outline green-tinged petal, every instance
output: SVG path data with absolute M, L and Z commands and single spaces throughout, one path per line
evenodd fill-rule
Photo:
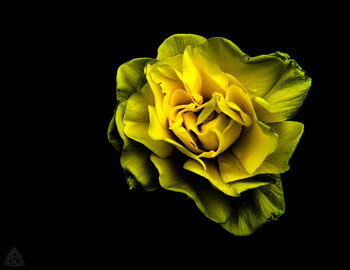
M 257 121 L 246 131 L 241 133 L 240 138 L 232 145 L 231 149 L 235 156 L 237 157 L 248 173 L 253 174 L 256 170 L 263 162 L 266 158 L 269 155 L 275 151 L 278 143 L 278 135 L 272 131 L 270 127 L 258 121 Z
M 223 38 L 211 38 L 201 45 L 202 50 L 206 52 L 209 56 L 217 62 L 223 71 L 234 76 L 247 87 L 252 89 L 256 89 L 256 95 L 263 98 L 268 102 L 275 113 L 279 113 L 288 118 L 293 116 L 301 105 L 311 85 L 311 79 L 305 76 L 305 72 L 299 67 L 295 61 L 291 59 L 285 54 L 279 52 L 272 54 L 253 57 L 243 53 L 233 42 Z
M 292 155 L 303 133 L 304 127 L 303 123 L 292 121 L 284 121 L 286 122 L 276 123 L 270 124 L 270 127 L 278 134 L 279 138 L 278 145 L 274 153 L 273 153 L 267 157 L 261 167 L 257 169 L 256 173 L 271 173 L 275 174 L 282 173 L 288 170 L 289 166 L 288 162 Z
M 138 85 L 140 81 L 144 79 L 144 68 L 147 63 L 153 59 L 149 58 L 137 58 L 123 64 L 118 68 L 117 75 L 117 98 L 118 104 L 129 98 L 133 93 L 137 91 Z
M 218 163 L 220 175 L 222 179 L 225 183 L 229 183 L 234 181 L 251 177 L 252 175 L 248 173 L 239 160 L 231 151 L 225 151 L 225 152 L 219 155 L 218 158 Z
M 204 161 L 206 165 L 206 170 L 204 170 L 202 166 L 197 162 L 189 158 L 184 165 L 184 169 L 188 170 L 197 174 L 207 179 L 214 186 L 222 192 L 229 196 L 235 197 L 239 197 L 241 193 L 249 189 L 253 189 L 262 186 L 270 184 L 272 182 L 271 178 L 261 177 L 256 176 L 244 180 L 232 181 L 226 184 L 221 177 L 219 169 L 217 163 L 212 159 L 208 159 Z
M 311 86 L 311 78 L 307 77 L 304 71 L 300 68 L 296 62 L 292 60 L 288 60 L 289 65 L 285 72 L 282 75 L 279 80 L 274 86 L 263 98 L 270 104 L 270 109 L 272 113 L 277 113 L 289 119 L 293 117 L 297 112 L 301 106 Z
M 120 161 L 123 168 L 134 177 L 132 181 L 129 177 L 128 181 L 131 185 L 129 183 L 130 189 L 134 185 L 133 181 L 135 180 L 143 186 L 146 190 L 150 191 L 155 189 L 159 186 L 156 180 L 156 172 L 153 166 L 149 159 L 150 152 L 147 148 L 135 142 L 131 142 L 128 146 L 123 149 Z
M 150 152 L 147 148 L 136 142 L 131 140 L 125 136 L 124 131 L 124 124 L 122 120 L 124 115 L 127 101 L 121 102 L 117 108 L 116 116 L 115 117 L 117 129 L 122 140 L 124 144 L 120 161 L 123 169 L 132 175 L 127 179 L 130 188 L 134 188 L 136 181 L 142 185 L 146 190 L 154 190 L 158 186 L 155 180 L 155 171 L 153 166 L 149 159 Z
M 179 160 L 174 157 L 164 159 L 152 154 L 151 156 L 151 160 L 158 170 L 159 174 L 159 182 L 162 187 L 168 190 L 184 193 L 185 194 L 192 199 L 203 214 L 210 219 L 218 223 L 225 223 L 230 216 L 230 208 L 227 196 L 215 189 L 205 180 L 184 170 L 179 162 Z
M 117 130 L 123 142 L 123 147 L 125 147 L 130 143 L 130 139 L 125 136 L 124 131 L 124 124 L 123 119 L 125 112 L 127 101 L 126 99 L 125 101 L 124 101 L 118 105 L 115 116 L 115 118 Z
M 114 114 L 112 119 L 110 122 L 107 133 L 108 140 L 117 151 L 119 152 L 122 150 L 123 142 L 121 138 L 118 133 L 115 118 L 115 114 Z
M 233 185 L 226 184 L 222 179 L 219 174 L 219 169 L 218 171 L 217 165 L 213 159 L 207 159 L 205 162 L 206 166 L 206 170 L 204 170 L 202 166 L 196 161 L 192 159 L 188 159 L 185 163 L 183 168 L 201 176 L 207 179 L 214 186 L 222 192 L 226 194 L 227 195 L 237 197 L 239 196 L 239 194 Z
M 267 55 L 263 55 L 255 57 L 251 57 L 243 52 L 231 41 L 224 38 L 217 37 L 208 39 L 201 47 L 207 54 L 217 62 L 223 71 L 232 75 L 249 88 L 256 89 L 258 96 L 263 96 L 267 91 L 271 89 L 281 76 L 285 68 L 283 62 L 280 58 Z
M 149 120 L 148 105 L 154 105 L 154 102 L 153 95 L 148 84 L 146 84 L 142 89 L 142 90 L 135 93 L 131 95 L 129 99 L 127 101 L 126 107 L 123 119 L 124 122 L 130 121 L 135 122 L 149 123 Z
M 158 52 L 157 59 L 163 59 L 169 57 L 175 56 L 179 54 L 183 54 L 183 53 L 188 45 L 197 46 L 205 42 L 207 40 L 203 37 L 198 35 L 190 34 L 176 34 L 169 37 L 162 43 L 158 49 Z
M 268 221 L 277 219 L 284 213 L 285 207 L 282 185 L 279 175 L 264 175 L 260 177 L 272 177 L 275 183 L 259 187 L 255 189 L 251 189 L 243 193 L 241 197 L 230 199 L 231 209 L 232 214 L 229 220 L 222 225 L 222 227 L 231 233 L 238 236 L 245 236 L 249 235 L 262 225 Z
M 253 99 L 253 102 L 255 110 L 258 120 L 264 122 L 264 123 L 268 123 L 281 122 L 286 120 L 287 118 L 283 116 L 278 113 L 272 113 L 270 104 L 268 103 L 263 99 L 259 97 L 257 97 Z

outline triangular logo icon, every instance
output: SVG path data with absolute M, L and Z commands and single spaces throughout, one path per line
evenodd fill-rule
M 21 255 L 17 249 L 18 248 L 13 247 L 7 255 L 6 260 L 5 258 L 4 266 L 6 266 L 14 268 L 18 267 L 25 266 L 23 259 Z

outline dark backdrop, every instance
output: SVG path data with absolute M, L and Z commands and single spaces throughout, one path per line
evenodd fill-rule
M 183 266 L 192 263 L 199 266 L 214 262 L 216 268 L 225 265 L 233 268 L 238 264 L 256 263 L 272 265 L 278 260 L 285 265 L 302 262 L 312 265 L 329 260 L 331 251 L 338 246 L 333 239 L 345 241 L 346 233 L 344 202 L 341 195 L 347 181 L 346 169 L 349 159 L 347 137 L 347 85 L 341 82 L 348 77 L 342 64 L 346 55 L 341 33 L 343 17 L 338 15 L 339 8 L 315 10 L 311 7 L 291 6 L 287 7 L 267 6 L 266 12 L 263 4 L 253 4 L 246 9 L 223 7 L 203 11 L 192 9 L 188 12 L 147 14 L 140 9 L 136 14 L 129 8 L 120 8 L 106 19 L 86 16 L 71 29 L 66 25 L 67 32 L 50 35 L 49 47 L 43 46 L 39 39 L 23 53 L 20 49 L 15 50 L 26 60 L 13 63 L 7 69 L 11 83 L 8 91 L 11 98 L 4 100 L 4 158 L 1 194 L 2 224 L 0 248 L 0 268 L 10 248 L 17 247 L 28 267 L 41 264 L 46 267 L 96 264 L 107 269 L 119 267 L 126 262 L 129 266 L 161 264 L 165 269 L 173 265 Z M 115 92 L 115 78 L 118 65 L 136 57 L 156 57 L 156 50 L 164 39 L 175 33 L 192 33 L 207 37 L 220 36 L 232 40 L 245 52 L 253 56 L 278 51 L 286 52 L 300 65 L 313 80 L 311 89 L 295 120 L 305 124 L 305 132 L 290 162 L 291 170 L 282 175 L 286 204 L 286 213 L 277 221 L 267 223 L 250 236 L 241 238 L 229 234 L 218 225 L 204 217 L 191 201 L 181 194 L 159 190 L 150 193 L 140 189 L 129 192 L 119 162 L 119 155 L 107 141 L 106 132 L 116 105 Z M 6 107 L 6 100 L 14 101 Z

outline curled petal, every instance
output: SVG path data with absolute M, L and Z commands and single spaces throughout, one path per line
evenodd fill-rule
M 127 179 L 131 189 L 135 185 L 135 181 L 139 183 L 147 190 L 153 190 L 157 188 L 157 183 L 155 180 L 155 173 L 154 168 L 151 163 L 149 159 L 150 151 L 142 145 L 136 142 L 131 140 L 125 136 L 124 131 L 124 125 L 122 119 L 124 115 L 126 106 L 126 101 L 120 103 L 117 109 L 115 120 L 116 120 L 116 124 L 119 134 L 123 141 L 123 145 L 122 152 L 120 160 L 123 169 L 131 174 L 131 178 Z
M 150 58 L 137 58 L 123 64 L 118 68 L 117 75 L 117 98 L 118 104 L 128 99 L 131 95 L 137 91 L 139 81 L 141 80 L 144 75 L 144 68 L 147 63 L 154 60 Z
M 162 43 L 158 49 L 158 53 L 157 58 L 158 60 L 174 56 L 181 54 L 183 54 L 185 50 L 188 45 L 197 46 L 205 42 L 207 40 L 203 37 L 198 35 L 190 34 L 176 34 L 169 37 Z
M 159 182 L 162 187 L 168 190 L 184 193 L 185 194 L 192 199 L 203 214 L 210 219 L 218 223 L 225 223 L 230 216 L 230 208 L 228 198 L 222 193 L 214 189 L 209 183 L 195 177 L 197 176 L 185 172 L 177 159 L 173 158 L 162 159 L 153 154 L 149 157 L 159 172 Z
M 182 153 L 187 156 L 196 160 L 197 161 L 205 168 L 205 165 L 201 159 L 178 142 L 176 138 L 169 130 L 169 129 L 163 127 L 158 119 L 155 107 L 151 106 L 149 106 L 149 110 L 150 124 L 148 131 L 149 136 L 154 140 L 163 141 L 173 146 Z
M 264 122 L 264 123 L 268 123 L 281 122 L 286 120 L 287 118 L 277 113 L 272 113 L 271 110 L 271 105 L 268 103 L 263 99 L 259 97 L 257 97 L 253 99 L 254 108 L 257 115 L 258 120 Z
M 271 128 L 277 133 L 279 138 L 277 147 L 275 151 L 265 159 L 264 163 L 261 166 L 255 173 L 268 173 L 277 174 L 285 172 L 289 170 L 289 165 L 288 163 L 302 135 L 304 130 L 304 126 L 302 123 L 293 121 L 285 121 L 283 122 L 270 124 Z
M 253 174 L 256 170 L 263 162 L 266 158 L 269 155 L 275 151 L 278 143 L 278 135 L 272 131 L 270 127 L 262 123 L 257 121 L 251 126 L 248 130 L 241 134 L 240 138 L 232 145 L 231 150 L 239 160 L 244 167 L 248 173 Z
M 189 158 L 184 165 L 184 169 L 188 170 L 197 174 L 207 179 L 211 184 L 224 193 L 229 196 L 235 197 L 239 197 L 241 193 L 247 190 L 270 184 L 273 181 L 269 178 L 255 177 L 244 180 L 234 181 L 227 183 L 223 180 L 220 174 L 219 169 L 215 160 L 211 159 L 205 160 L 206 168 L 205 171 L 201 165 L 197 162 Z

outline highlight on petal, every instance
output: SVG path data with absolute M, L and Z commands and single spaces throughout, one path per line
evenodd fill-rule
M 143 88 L 139 91 L 131 95 L 127 101 L 126 106 L 125 112 L 123 118 L 123 122 L 129 121 L 136 122 L 149 123 L 148 110 L 148 106 L 150 105 L 154 105 L 154 100 L 153 95 L 148 84 L 145 84 Z
M 230 216 L 231 211 L 228 198 L 222 193 L 214 188 L 208 183 L 184 170 L 178 160 L 174 157 L 165 158 L 160 158 L 153 154 L 149 157 L 159 172 L 159 184 L 165 189 L 186 194 L 186 195 L 192 199 L 203 214 L 208 218 L 218 223 L 225 223 Z
M 258 120 L 264 122 L 264 123 L 268 123 L 281 122 L 286 120 L 287 118 L 283 116 L 278 113 L 272 113 L 271 110 L 271 105 L 268 103 L 263 99 L 259 97 L 255 97 L 253 100 L 253 102 L 255 110 Z
M 262 164 L 266 157 L 275 151 L 278 143 L 278 135 L 272 131 L 270 127 L 258 121 L 257 120 L 246 132 L 242 133 L 240 137 L 235 144 L 232 145 L 231 150 L 239 160 L 244 167 L 248 173 L 253 174 L 258 167 Z
M 179 54 L 183 54 L 185 50 L 188 45 L 197 46 L 205 42 L 207 40 L 203 37 L 198 35 L 190 34 L 176 34 L 169 37 L 162 43 L 158 49 L 158 53 L 157 58 L 158 60 L 163 59 L 169 57 L 175 56 Z
M 144 73 L 144 68 L 146 64 L 150 61 L 155 61 L 150 58 L 136 58 L 121 65 L 118 69 L 116 78 L 117 84 L 117 98 L 118 104 L 128 99 L 132 94 L 136 92 L 138 87 L 139 81 L 143 79 Z
M 259 177 L 272 179 L 275 183 L 248 190 L 241 195 L 243 196 L 236 198 L 232 197 L 230 200 L 231 210 L 231 216 L 228 221 L 222 224 L 222 227 L 231 233 L 238 236 L 245 236 L 249 235 L 269 220 L 276 220 L 285 212 L 285 205 L 282 184 L 279 175 L 262 175 Z

